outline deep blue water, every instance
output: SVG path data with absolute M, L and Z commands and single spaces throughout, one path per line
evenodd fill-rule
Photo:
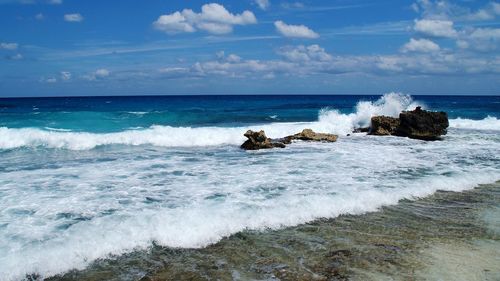
M 184 126 L 235 126 L 277 122 L 309 122 L 317 120 L 319 110 L 325 108 L 336 109 L 343 113 L 352 113 L 358 101 L 377 101 L 381 96 L 327 96 L 321 95 L 291 96 L 232 96 L 223 95 L 219 96 L 152 96 L 118 97 L 78 97 L 56 98 L 16 98 L 0 99 L 0 127 L 17 128 L 28 127 L 65 129 L 75 131 L 102 132 L 114 132 L 134 128 L 146 128 L 153 125 Z M 500 96 L 413 96 L 414 100 L 424 104 L 430 109 L 446 111 L 451 119 L 459 117 L 477 120 L 488 117 L 500 117 Z

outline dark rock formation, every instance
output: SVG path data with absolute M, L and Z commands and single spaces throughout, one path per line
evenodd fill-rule
M 446 112 L 434 112 L 423 110 L 418 106 L 414 111 L 406 111 L 401 113 L 399 117 L 400 123 L 395 134 L 399 136 L 405 136 L 410 138 L 426 140 L 435 140 L 439 139 L 441 135 L 445 135 L 447 133 L 447 129 L 449 125 L 448 117 Z
M 293 135 L 278 139 L 271 139 L 266 136 L 264 131 L 256 132 L 249 130 L 243 135 L 248 138 L 241 146 L 242 149 L 249 150 L 268 149 L 277 147 L 279 148 L 283 148 L 294 140 L 312 141 L 319 142 L 335 142 L 338 137 L 337 135 L 321 133 L 317 133 L 309 129 L 305 129 L 300 133 Z
M 264 131 L 255 132 L 250 130 L 249 130 L 243 135 L 248 138 L 248 140 L 244 142 L 241 146 L 242 149 L 249 150 L 268 149 L 276 147 L 283 148 L 286 146 L 283 142 L 275 142 L 266 136 Z
M 434 112 L 422 110 L 419 106 L 414 110 L 401 112 L 398 118 L 383 116 L 378 116 L 372 117 L 370 130 L 369 134 L 374 135 L 393 135 L 425 140 L 439 140 L 441 135 L 445 135 L 447 132 L 447 128 L 449 125 L 447 114 L 444 112 Z
M 371 118 L 371 127 L 369 133 L 371 135 L 391 135 L 395 134 L 398 127 L 400 123 L 399 119 L 397 118 L 385 116 L 376 116 Z
M 317 133 L 310 129 L 305 129 L 300 133 L 296 134 L 292 136 L 287 137 L 287 138 L 291 138 L 293 140 L 314 141 L 319 142 L 336 142 L 338 137 L 337 135 L 321 133 Z
M 355 128 L 353 131 L 353 133 L 368 133 L 370 131 L 370 127 L 361 127 L 359 128 Z

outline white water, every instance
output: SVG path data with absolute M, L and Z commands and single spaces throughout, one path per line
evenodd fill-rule
M 156 126 L 140 130 L 130 130 L 114 133 L 105 133 L 65 132 L 60 129 L 48 128 L 44 130 L 33 128 L 16 129 L 0 127 L 0 149 L 10 149 L 22 147 L 34 147 L 63 148 L 73 150 L 85 150 L 92 149 L 98 146 L 118 144 L 123 145 L 150 145 L 166 147 L 192 147 L 230 145 L 238 145 L 245 141 L 243 134 L 247 129 L 258 130 L 263 129 L 269 137 L 278 138 L 297 133 L 306 128 L 310 128 L 316 131 L 345 135 L 352 132 L 355 127 L 368 127 L 372 116 L 381 115 L 397 117 L 402 110 L 410 110 L 421 104 L 414 102 L 410 96 L 393 93 L 384 95 L 380 100 L 374 102 L 359 102 L 354 113 L 350 114 L 343 114 L 336 110 L 330 109 L 324 109 L 320 111 L 318 121 L 314 122 L 290 123 L 274 123 L 249 127 L 200 127 L 196 128 L 186 127 Z M 482 120 L 456 119 L 449 121 L 452 128 L 488 130 L 500 130 L 500 121 L 492 116 Z
M 490 129 L 483 131 L 462 130 L 465 122 L 455 123 L 444 141 L 429 142 L 393 137 L 373 137 L 360 134 L 341 138 L 334 144 L 295 143 L 284 149 L 252 152 L 241 151 L 236 145 L 242 143 L 244 128 L 177 128 L 156 126 L 146 130 L 107 134 L 94 134 L 63 132 L 50 132 L 33 129 L 0 129 L 0 144 L 2 148 L 31 147 L 62 147 L 70 150 L 37 149 L 5 151 L 0 162 L 0 253 L 0 280 L 16 280 L 34 271 L 46 277 L 75 268 L 82 269 L 95 259 L 149 247 L 153 241 L 165 246 L 178 247 L 202 247 L 242 230 L 276 228 L 295 225 L 319 218 L 329 218 L 344 214 L 359 214 L 376 210 L 383 205 L 396 204 L 400 199 L 427 196 L 439 189 L 457 191 L 473 188 L 482 183 L 490 183 L 500 179 L 500 135 Z M 411 99 L 386 96 L 385 101 L 358 104 L 356 113 L 343 115 L 333 110 L 322 110 L 318 122 L 306 123 L 271 124 L 262 127 L 272 137 L 287 135 L 308 127 L 324 132 L 348 133 L 356 126 L 364 126 L 371 115 L 396 115 L 399 111 L 413 106 Z M 103 144 L 152 144 L 156 146 L 124 146 L 90 149 Z
M 475 120 L 459 118 L 450 120 L 450 127 L 455 128 L 466 129 L 483 130 L 487 130 L 500 131 L 500 120 L 494 117 L 488 117 L 482 120 Z

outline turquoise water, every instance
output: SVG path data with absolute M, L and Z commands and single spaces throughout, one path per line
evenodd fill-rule
M 125 97 L 31 99 L 1 99 L 0 105 L 0 274 L 7 280 L 16 280 L 32 272 L 46 277 L 85 267 L 97 259 L 147 248 L 154 244 L 167 247 L 194 248 L 204 247 L 242 230 L 274 229 L 296 225 L 322 218 L 334 218 L 342 214 L 362 214 L 407 199 L 431 195 L 437 190 L 461 191 L 500 180 L 500 97 L 466 97 L 410 96 L 398 94 L 387 94 L 383 96 L 265 96 Z M 351 133 L 354 128 L 368 125 L 372 115 L 397 116 L 400 111 L 414 108 L 418 105 L 433 110 L 446 110 L 450 117 L 450 129 L 443 141 L 429 142 L 393 137 L 377 137 Z M 281 137 L 298 132 L 311 127 L 314 131 L 339 134 L 339 141 L 333 144 L 296 142 L 284 149 L 250 152 L 239 150 L 246 129 L 264 129 L 270 137 Z
M 93 132 L 115 132 L 133 128 L 146 128 L 154 125 L 177 126 L 235 126 L 260 124 L 274 122 L 311 122 L 317 120 L 319 110 L 326 108 L 336 109 L 345 114 L 352 113 L 360 100 L 376 102 L 381 96 L 161 96 L 157 97 L 102 97 L 0 99 L 0 127 L 16 128 L 31 127 L 46 129 L 51 128 L 65 130 Z M 433 110 L 442 110 L 449 113 L 450 118 L 465 118 L 479 120 L 489 116 L 500 118 L 500 97 L 428 96 L 413 97 Z

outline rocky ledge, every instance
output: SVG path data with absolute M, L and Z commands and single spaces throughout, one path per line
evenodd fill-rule
M 254 150 L 276 148 L 283 148 L 294 140 L 310 141 L 319 142 L 333 142 L 337 141 L 338 136 L 337 135 L 322 133 L 317 133 L 310 129 L 305 129 L 301 132 L 293 135 L 278 139 L 271 139 L 266 136 L 264 131 L 255 132 L 249 129 L 244 135 L 247 139 L 241 146 L 242 149 L 249 150 Z
M 441 136 L 446 134 L 449 124 L 448 117 L 446 112 L 434 112 L 423 110 L 418 106 L 414 111 L 404 111 L 400 113 L 399 118 L 384 116 L 376 116 L 371 118 L 371 126 L 369 132 L 370 135 L 392 135 L 424 140 L 439 140 Z

